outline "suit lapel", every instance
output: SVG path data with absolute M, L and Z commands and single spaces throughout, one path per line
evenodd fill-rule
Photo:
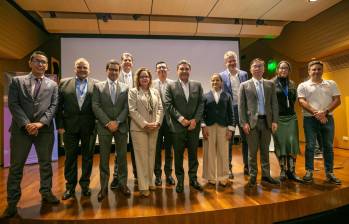
M 188 104 L 190 97 L 189 97 L 188 101 L 187 101 L 185 96 L 184 91 L 179 80 L 178 79 L 176 86 L 177 84 L 177 90 L 178 88 L 179 92 L 184 99 L 186 103 L 187 102 Z M 190 94 L 190 86 L 189 88 L 189 96 Z
M 74 100 L 73 100 L 75 104 L 78 109 L 79 110 L 80 110 L 77 97 L 76 88 L 76 78 L 74 77 L 69 84 L 69 87 L 66 88 L 70 88 L 70 91 L 73 92 L 73 96 Z
M 107 97 L 109 100 L 110 105 L 113 105 L 110 92 L 108 81 L 106 81 L 105 80 L 104 85 L 102 88 L 102 97 Z
M 30 74 L 26 76 L 24 80 L 24 88 L 29 96 L 31 96 L 32 100 L 33 99 L 32 92 L 31 90 L 32 88 L 31 84 L 32 85 L 30 78 L 31 77 Z
M 87 103 L 90 97 L 91 98 L 92 95 L 94 82 L 90 79 L 88 79 L 87 82 L 87 88 L 85 98 L 83 104 L 82 103 L 81 109 L 82 111 L 82 108 L 86 105 L 86 101 Z

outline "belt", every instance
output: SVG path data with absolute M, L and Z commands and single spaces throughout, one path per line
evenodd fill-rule
M 266 115 L 258 115 L 258 119 L 266 119 Z

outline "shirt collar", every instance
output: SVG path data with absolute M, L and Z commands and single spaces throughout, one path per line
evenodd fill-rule
M 189 79 L 187 83 L 184 83 L 180 78 L 179 80 L 180 84 L 183 86 L 184 85 L 185 86 L 189 86 Z
M 252 80 L 255 84 L 259 84 L 257 83 L 260 82 L 263 84 L 264 79 L 263 78 L 260 80 L 258 80 L 253 77 L 252 76 Z
M 42 79 L 44 78 L 44 75 L 40 76 L 42 77 L 37 77 L 32 73 L 30 73 L 30 79 L 34 80 L 35 79 L 37 78 Z
M 322 82 L 318 83 L 313 82 L 310 78 L 308 81 L 310 85 L 326 85 L 327 84 L 326 80 L 322 79 Z
M 88 81 L 88 78 L 84 78 L 86 79 L 80 80 L 76 75 L 76 81 L 80 83 L 84 83 Z
M 220 91 L 215 91 L 213 88 L 212 91 L 214 93 L 216 93 L 220 95 L 222 93 L 222 89 L 218 90 Z
M 132 75 L 132 70 L 129 70 L 131 71 L 127 73 L 122 70 L 122 75 L 125 76 L 125 75 L 130 76 Z
M 107 77 L 107 80 L 110 85 L 114 83 L 117 85 L 117 80 L 113 81 Z

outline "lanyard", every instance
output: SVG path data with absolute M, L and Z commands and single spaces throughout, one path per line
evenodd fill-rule
M 288 95 L 288 84 L 286 81 L 286 85 L 284 89 L 280 81 L 278 79 L 278 82 L 283 92 L 286 97 L 287 101 L 287 108 L 291 107 L 290 106 Z

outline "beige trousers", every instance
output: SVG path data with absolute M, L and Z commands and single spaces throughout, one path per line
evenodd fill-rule
M 155 186 L 154 181 L 154 171 L 155 159 L 156 145 L 158 130 L 153 132 L 137 131 L 131 131 L 131 135 L 132 139 L 135 158 L 137 171 L 138 182 L 138 186 L 139 190 L 149 190 L 149 186 Z
M 210 180 L 216 180 L 216 179 L 220 180 L 227 179 L 229 174 L 229 163 L 228 150 L 229 142 L 226 138 L 227 127 L 224 127 L 217 124 L 210 125 L 212 126 L 207 126 L 209 134 L 208 139 L 203 139 L 203 148 L 204 152 L 203 159 L 203 178 Z

